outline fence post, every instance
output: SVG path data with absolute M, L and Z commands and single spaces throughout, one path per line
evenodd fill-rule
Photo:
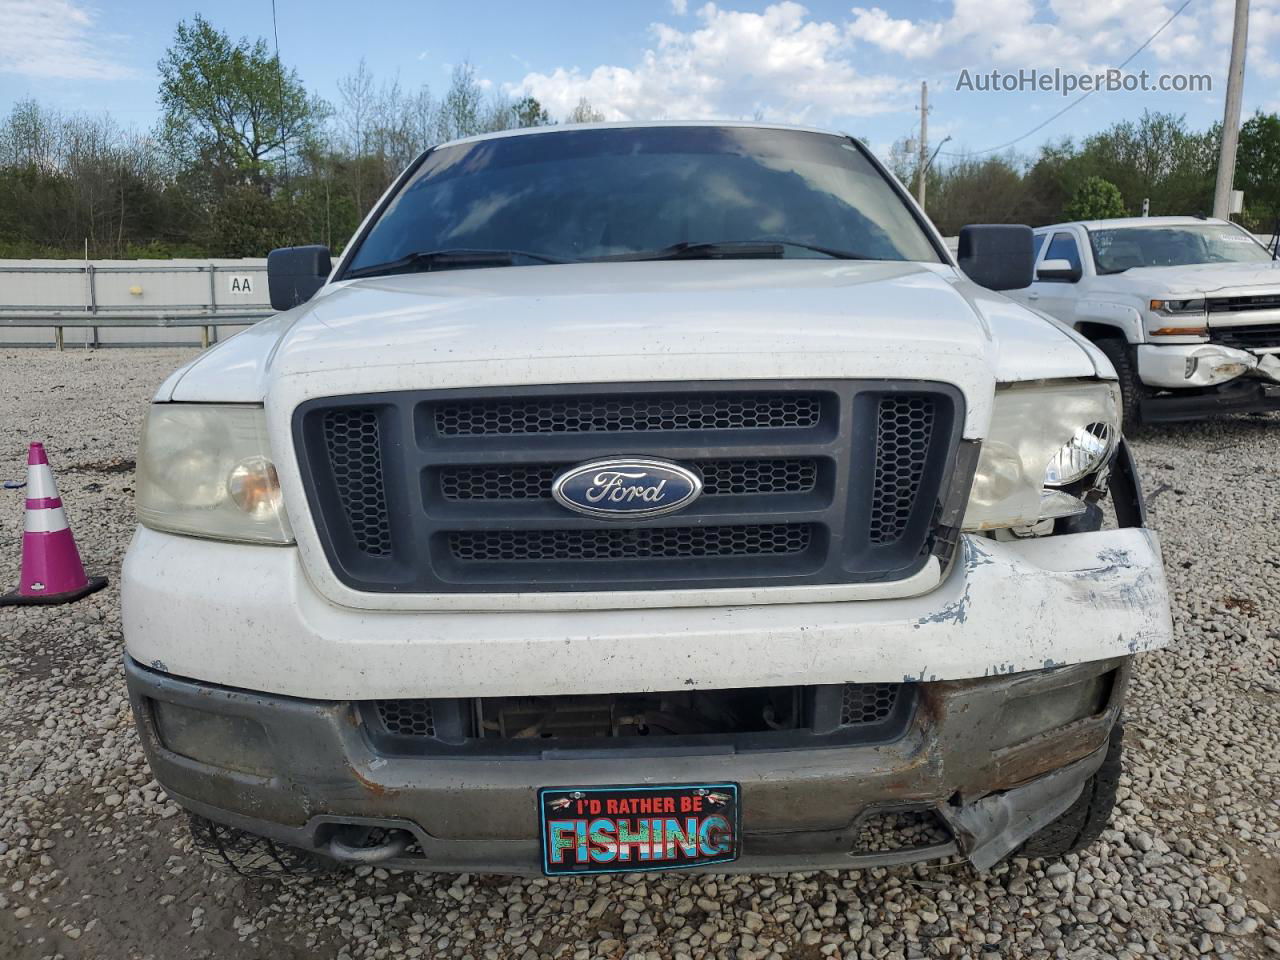
M 63 329 L 60 325 L 55 328 L 55 346 L 58 351 L 62 351 L 64 348 L 64 336 Z

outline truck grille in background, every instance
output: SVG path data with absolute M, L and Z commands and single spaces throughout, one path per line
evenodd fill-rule
M 691 393 L 628 397 L 534 398 L 519 401 L 492 399 L 440 404 L 433 410 L 436 429 L 441 436 L 611 432 L 803 428 L 817 425 L 820 413 L 818 399 L 814 395 L 794 394 L 719 396 Z
M 1207 310 L 1209 314 L 1247 312 L 1257 310 L 1280 310 L 1280 293 L 1209 298 L 1207 298 Z
M 932 538 L 935 510 L 959 437 L 962 409 L 959 391 L 939 384 L 803 380 L 795 386 L 756 383 L 523 388 L 501 397 L 479 391 L 408 392 L 308 401 L 295 412 L 295 431 L 305 486 L 327 556 L 338 578 L 355 589 L 376 592 L 510 592 L 606 589 L 620 590 L 854 582 L 905 577 L 925 563 Z M 675 515 L 646 520 L 605 520 L 574 515 L 549 497 L 553 480 L 564 468 L 597 458 L 651 456 L 687 465 L 704 477 L 704 495 Z
M 1211 342 L 1240 349 L 1280 347 L 1280 323 L 1233 327 L 1209 327 L 1209 338 Z

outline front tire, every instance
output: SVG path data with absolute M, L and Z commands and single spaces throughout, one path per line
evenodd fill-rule
M 278 879 L 288 876 L 321 876 L 334 872 L 333 864 L 307 851 L 277 843 L 267 838 L 216 822 L 195 814 L 189 814 L 189 825 L 194 846 L 205 863 L 222 872 L 255 879 Z
M 1101 766 L 1086 782 L 1079 797 L 1065 813 L 1027 840 L 1018 852 L 1019 856 L 1057 859 L 1070 853 L 1079 852 L 1092 844 L 1108 826 L 1115 805 L 1122 767 L 1124 725 L 1118 720 L 1112 728 L 1106 756 Z
M 1126 435 L 1134 435 L 1142 427 L 1141 412 L 1141 400 L 1145 393 L 1145 389 L 1138 377 L 1132 349 L 1123 339 L 1109 337 L 1097 340 L 1095 344 L 1111 361 L 1118 375 L 1121 394 L 1122 432 Z

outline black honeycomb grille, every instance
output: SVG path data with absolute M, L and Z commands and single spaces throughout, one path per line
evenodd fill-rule
M 867 684 L 847 683 L 843 686 L 840 722 L 841 726 L 853 726 L 879 723 L 885 720 L 892 714 L 897 703 L 902 684 L 893 683 L 873 683 Z
M 391 536 L 382 463 L 379 419 L 375 411 L 363 408 L 330 410 L 324 416 L 323 433 L 331 470 L 343 510 L 358 549 L 371 556 L 388 556 L 391 552 Z
M 377 711 L 382 723 L 388 733 L 403 736 L 432 737 L 436 735 L 431 701 L 426 699 L 393 699 L 376 701 Z
M 769 394 L 657 394 L 626 397 L 598 397 L 495 399 L 469 400 L 435 405 L 433 420 L 436 431 L 443 436 L 512 435 L 523 434 L 808 428 L 818 425 L 822 412 L 818 395 L 795 393 Z
M 696 465 L 702 474 L 705 495 L 769 494 L 778 493 L 806 493 L 812 491 L 816 484 L 818 469 L 816 460 L 793 458 L 786 459 L 713 460 L 699 461 Z
M 916 395 L 890 395 L 880 398 L 878 415 L 875 470 L 869 534 L 870 542 L 881 545 L 895 542 L 903 536 L 917 502 L 933 435 L 936 407 L 933 397 Z
M 702 475 L 704 483 L 703 494 L 708 496 L 757 494 L 806 493 L 814 489 L 818 473 L 817 460 L 804 458 L 694 461 L 693 465 Z M 444 468 L 440 472 L 441 496 L 450 501 L 549 499 L 555 476 L 569 464 L 555 465 L 524 465 Z
M 495 562 L 666 559 L 797 554 L 807 551 L 813 542 L 812 526 L 807 524 L 772 524 L 705 527 L 682 527 L 619 529 L 538 530 L 455 532 L 448 537 L 451 555 L 460 562 Z

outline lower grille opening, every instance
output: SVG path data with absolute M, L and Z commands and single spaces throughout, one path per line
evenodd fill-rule
M 384 699 L 362 705 L 373 739 L 394 749 L 492 752 L 496 750 L 534 751 L 609 741 L 635 746 L 654 739 L 686 739 L 693 743 L 726 738 L 738 745 L 775 745 L 778 737 L 886 742 L 903 733 L 910 718 L 915 685 L 885 683 L 679 691 L 601 695 L 428 699 Z

